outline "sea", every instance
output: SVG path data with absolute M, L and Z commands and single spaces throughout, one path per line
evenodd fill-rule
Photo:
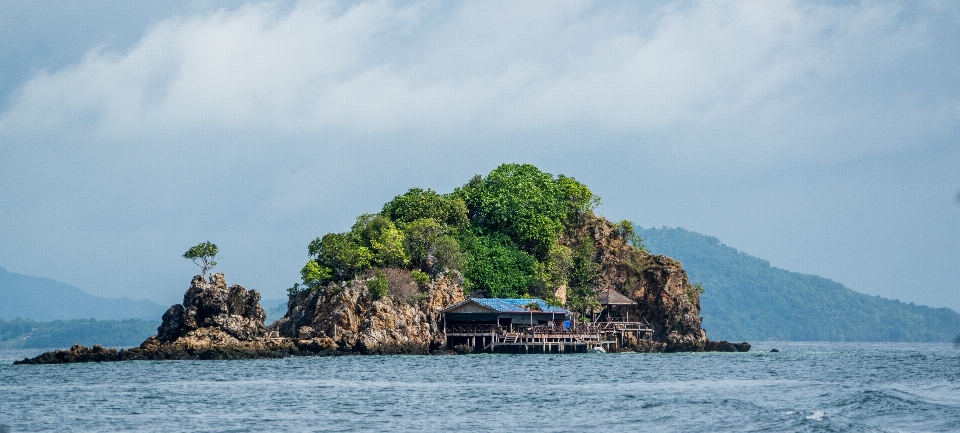
M 43 350 L 0 350 L 0 432 L 102 432 L 125 431 L 163 432 L 362 431 L 499 431 L 522 432 L 641 431 L 960 432 L 960 350 L 953 344 L 786 342 L 757 342 L 749 353 L 597 354 L 301 357 L 265 360 L 211 361 L 142 361 L 56 365 L 11 365 L 14 360 L 37 355 Z

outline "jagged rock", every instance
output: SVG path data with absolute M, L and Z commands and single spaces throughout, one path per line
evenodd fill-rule
M 667 256 L 651 254 L 629 246 L 613 224 L 602 218 L 597 217 L 589 219 L 578 229 L 563 236 L 560 242 L 574 249 L 584 241 L 593 242 L 600 265 L 600 274 L 597 291 L 612 289 L 638 302 L 640 317 L 646 318 L 654 329 L 653 340 L 663 344 L 661 350 L 702 350 L 707 341 L 706 334 L 701 326 L 699 295 L 693 288 L 679 262 Z M 646 343 L 641 349 L 649 349 L 652 345 Z
M 183 333 L 193 329 L 189 328 L 186 324 L 186 311 L 182 304 L 175 304 L 168 309 L 162 317 L 162 322 L 158 329 L 157 338 L 161 341 L 173 341 L 180 337 Z
M 339 348 L 337 344 L 332 338 L 326 337 L 319 337 L 321 338 L 303 339 L 295 340 L 296 347 L 302 352 L 309 352 L 315 354 L 336 352 Z
M 264 325 L 265 313 L 259 304 L 260 296 L 256 290 L 248 290 L 239 285 L 227 287 L 223 274 L 212 274 L 207 282 L 200 276 L 194 277 L 189 288 L 184 295 L 184 303 L 171 306 L 164 315 L 156 336 L 151 336 L 138 347 L 124 350 L 106 349 L 96 344 L 92 349 L 76 345 L 67 351 L 48 352 L 37 357 L 16 362 L 21 364 L 137 360 L 182 359 L 232 359 L 282 357 L 300 353 L 295 344 L 288 339 L 272 339 L 266 337 L 268 330 Z
M 421 288 L 420 296 L 415 296 L 406 301 L 387 297 L 374 301 L 365 285 L 373 275 L 365 275 L 340 285 L 331 284 L 321 290 L 300 292 L 288 302 L 288 311 L 284 318 L 271 325 L 281 336 L 289 338 L 309 339 L 320 336 L 329 338 L 339 350 L 369 354 L 427 354 L 442 347 L 445 343 L 441 324 L 443 308 L 463 300 L 463 279 L 459 272 L 451 271 L 437 276 Z M 387 274 L 395 277 L 399 285 L 409 278 L 409 270 L 393 269 Z M 388 278 L 388 285 L 394 283 L 393 278 Z
M 259 339 L 265 335 L 266 329 L 263 323 L 266 315 L 259 303 L 260 295 L 256 290 L 247 290 L 238 284 L 228 288 L 222 272 L 210 276 L 209 283 L 200 276 L 194 277 L 189 288 L 184 295 L 183 304 L 174 305 L 164 314 L 162 323 L 158 329 L 157 338 L 162 342 L 173 342 L 201 328 L 216 328 L 228 333 L 240 341 L 251 341 Z

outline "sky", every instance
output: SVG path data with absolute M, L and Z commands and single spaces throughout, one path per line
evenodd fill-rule
M 220 246 L 219 266 L 229 282 L 259 290 L 265 298 L 282 298 L 307 259 L 307 243 L 325 233 L 347 231 L 358 214 L 378 211 L 384 202 L 414 186 L 446 192 L 506 162 L 530 163 L 547 172 L 576 177 L 603 199 L 598 213 L 615 220 L 628 219 L 643 227 L 679 227 L 709 235 L 783 269 L 825 276 L 860 292 L 932 306 L 960 308 L 960 1 L 818 1 L 484 2 L 401 1 L 391 2 L 46 1 L 0 0 L 0 265 L 12 272 L 57 279 L 98 295 L 177 303 L 199 268 L 180 256 L 191 246 L 208 240 Z

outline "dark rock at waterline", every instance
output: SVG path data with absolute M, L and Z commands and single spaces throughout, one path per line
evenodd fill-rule
M 288 356 L 301 354 L 298 350 L 285 347 L 253 347 L 231 346 L 196 348 L 161 346 L 150 348 L 150 343 L 157 343 L 156 337 L 150 337 L 153 341 L 149 340 L 140 347 L 118 350 L 114 348 L 105 348 L 99 345 L 94 345 L 91 349 L 85 346 L 75 345 L 66 351 L 58 350 L 51 352 L 47 352 L 36 357 L 13 362 L 15 364 L 52 364 L 146 360 L 222 360 L 268 358 L 280 358 Z
M 663 348 L 663 352 L 667 353 L 690 352 L 748 352 L 752 346 L 748 342 L 734 343 L 724 341 L 711 341 L 709 340 L 701 345 L 693 343 L 679 344 L 669 344 Z
M 57 350 L 53 352 L 47 352 L 31 359 L 25 359 L 21 361 L 15 361 L 14 364 L 55 364 L 85 362 L 97 362 L 112 361 L 116 359 L 118 353 L 117 349 L 113 348 L 108 349 L 98 344 L 90 348 L 76 344 L 70 349 L 66 351 Z
M 724 341 L 707 341 L 704 346 L 704 352 L 748 352 L 752 346 L 748 342 L 735 343 Z

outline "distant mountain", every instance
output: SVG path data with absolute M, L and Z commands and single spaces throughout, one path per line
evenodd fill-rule
M 68 348 L 74 344 L 90 346 L 100 344 L 106 347 L 121 346 L 136 346 L 152 335 L 156 334 L 161 321 L 153 321 L 130 319 L 120 321 L 114 320 L 105 320 L 81 319 L 64 321 L 60 320 L 41 322 L 19 319 L 8 321 L 0 321 L 0 348 Z
M 159 320 L 168 307 L 146 300 L 134 300 L 127 298 L 107 298 L 91 295 L 73 286 L 50 279 L 33 277 L 9 272 L 0 266 L 0 320 L 11 320 L 17 318 L 41 321 L 81 319 L 114 320 L 130 319 Z
M 264 308 L 266 315 L 265 324 L 268 326 L 285 315 L 287 311 L 287 299 L 262 299 L 259 304 Z
M 931 308 L 859 293 L 829 279 L 792 272 L 770 266 L 769 262 L 746 254 L 723 244 L 716 238 L 678 228 L 637 229 L 652 253 L 665 254 L 680 261 L 692 282 L 701 282 L 706 291 L 701 297 L 703 326 L 712 340 L 751 341 L 771 339 L 802 341 L 907 341 L 912 342 L 951 341 L 960 334 L 960 314 L 948 308 Z

